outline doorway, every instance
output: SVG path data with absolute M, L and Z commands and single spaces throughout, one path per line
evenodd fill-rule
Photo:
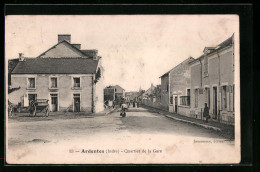
M 73 99 L 74 101 L 73 105 L 74 103 L 74 110 L 73 108 L 74 112 L 80 112 L 80 94 L 73 94 Z
M 213 87 L 213 118 L 216 119 L 217 119 L 217 87 Z
M 178 96 L 175 96 L 175 113 L 179 112 L 178 111 L 177 109 L 178 105 Z
M 58 111 L 58 95 L 56 94 L 51 94 L 51 111 L 54 112 Z
M 28 98 L 29 106 L 31 105 L 32 100 L 35 101 L 37 100 L 37 94 L 28 94 Z

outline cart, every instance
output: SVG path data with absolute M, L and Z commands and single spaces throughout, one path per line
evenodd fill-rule
M 39 99 L 35 100 L 32 100 L 30 104 L 29 110 L 30 114 L 32 114 L 35 118 L 37 112 L 38 113 L 44 112 L 46 117 L 50 116 L 49 115 L 49 106 L 48 101 L 50 100 L 44 99 Z

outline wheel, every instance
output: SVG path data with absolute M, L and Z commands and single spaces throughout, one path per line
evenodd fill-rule
M 33 117 L 37 116 L 36 115 L 36 106 L 34 106 Z
M 47 106 L 46 111 L 46 117 L 50 116 L 49 115 L 49 108 Z

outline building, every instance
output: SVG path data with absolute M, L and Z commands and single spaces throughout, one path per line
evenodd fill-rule
M 196 118 L 202 119 L 202 114 L 205 102 L 209 108 L 210 115 L 212 119 L 224 123 L 230 124 L 234 124 L 234 116 L 235 118 L 234 109 L 235 101 L 234 97 L 235 93 L 234 72 L 234 33 L 231 37 L 226 40 L 215 47 L 205 47 L 202 55 L 198 58 L 190 63 L 191 81 L 190 95 L 191 97 L 190 116 Z
M 195 59 L 191 57 L 190 57 L 185 60 L 161 76 L 162 94 L 162 105 L 171 112 L 179 113 L 180 114 L 184 115 L 189 114 L 190 102 L 190 67 L 189 63 Z
M 105 88 L 104 89 L 104 102 L 109 101 L 114 101 L 115 99 L 115 88 L 110 86 L 109 86 Z
M 16 104 L 21 103 L 22 106 L 28 106 L 31 99 L 49 99 L 50 111 L 73 111 L 96 112 L 102 111 L 104 106 L 103 84 L 103 70 L 100 57 L 97 50 L 87 50 L 81 49 L 81 44 L 71 44 L 71 35 L 58 35 L 58 43 L 53 46 L 35 58 L 25 58 L 21 53 L 19 57 L 19 61 L 11 73 L 11 87 L 20 87 L 20 89 L 8 95 L 8 98 L 11 103 Z

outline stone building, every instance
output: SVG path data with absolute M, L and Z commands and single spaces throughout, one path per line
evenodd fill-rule
M 19 61 L 11 73 L 11 87 L 20 87 L 20 89 L 8 95 L 8 98 L 11 103 L 16 104 L 21 103 L 22 106 L 28 106 L 31 99 L 49 99 L 50 111 L 73 111 L 96 112 L 102 111 L 104 102 L 103 87 L 103 70 L 100 57 L 97 50 L 87 50 L 81 49 L 81 44 L 71 44 L 71 35 L 58 35 L 58 43 L 53 46 L 42 54 L 35 58 L 24 58 L 22 53 L 19 58 Z M 76 103 L 79 108 L 76 109 Z
M 189 114 L 190 102 L 190 68 L 189 63 L 195 59 L 191 57 L 190 57 L 185 60 L 161 76 L 162 98 L 162 104 L 164 108 L 170 111 L 168 112 L 173 112 L 178 113 L 184 115 Z
M 229 124 L 234 124 L 234 119 L 235 115 L 234 110 L 235 101 L 234 97 L 235 93 L 234 92 L 235 88 L 234 75 L 234 33 L 231 37 L 226 40 L 215 47 L 205 47 L 202 55 L 198 58 L 190 63 L 191 79 L 191 101 L 190 116 L 196 118 L 202 119 L 202 114 L 205 102 L 208 105 L 210 114 L 213 120 L 214 120 Z

